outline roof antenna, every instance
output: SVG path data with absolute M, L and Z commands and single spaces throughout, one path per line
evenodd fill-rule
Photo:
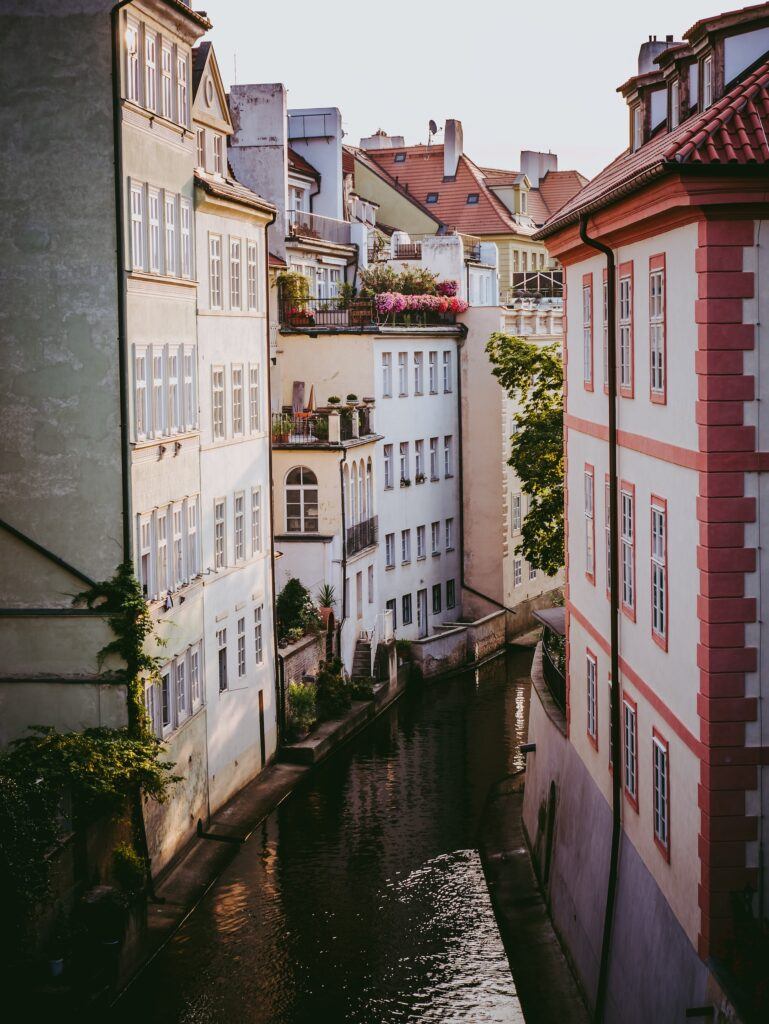
M 237 54 L 235 51 L 233 54 L 233 84 L 237 84 Z

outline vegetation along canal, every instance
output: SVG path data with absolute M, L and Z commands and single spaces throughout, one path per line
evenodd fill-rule
M 399 702 L 334 757 L 262 823 L 194 913 L 113 1010 L 114 1021 L 148 1024 L 301 1024 L 381 1024 L 405 1021 L 471 1021 L 475 1024 L 523 1021 L 476 849 L 478 823 L 491 785 L 524 764 L 519 748 L 525 737 L 528 709 L 530 652 L 517 650 L 465 674 L 410 689 Z

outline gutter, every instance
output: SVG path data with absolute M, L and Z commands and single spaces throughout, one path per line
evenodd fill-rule
M 616 289 L 615 259 L 613 250 L 587 233 L 587 216 L 584 212 L 580 218 L 580 238 L 584 244 L 606 255 L 607 283 L 608 416 L 609 469 L 610 565 L 610 657 L 611 671 L 610 726 L 612 769 L 612 832 L 602 946 L 595 1009 L 595 1021 L 600 1024 L 605 1018 L 613 923 L 618 878 L 622 807 L 620 741 L 619 674 L 619 562 L 618 539 L 617 408 Z
M 347 561 L 346 538 L 346 514 L 344 481 L 343 472 L 346 459 L 347 450 L 345 446 L 340 462 L 339 460 L 340 476 L 341 512 L 342 528 L 342 557 L 341 561 L 342 573 L 342 616 L 338 626 L 340 645 L 342 628 L 347 618 L 347 590 L 346 583 Z

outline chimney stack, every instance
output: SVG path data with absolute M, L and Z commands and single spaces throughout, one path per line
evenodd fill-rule
M 459 159 L 463 152 L 463 131 L 461 121 L 454 119 L 447 119 L 445 123 L 444 136 L 444 178 L 452 178 L 456 176 Z
M 558 171 L 558 154 L 533 151 L 521 151 L 520 158 L 520 171 L 527 176 L 532 187 L 538 187 L 540 180 L 550 171 Z

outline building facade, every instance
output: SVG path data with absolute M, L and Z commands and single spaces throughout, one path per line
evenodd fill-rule
M 680 43 L 644 44 L 637 74 L 620 88 L 628 101 L 630 147 L 548 223 L 540 236 L 565 268 L 568 291 L 565 359 L 567 494 L 566 703 L 562 731 L 545 711 L 551 701 L 542 683 L 533 697 L 524 817 L 532 843 L 546 865 L 551 909 L 591 1001 L 605 999 L 605 1020 L 676 1019 L 697 1006 L 727 1004 L 725 992 L 765 925 L 766 767 L 761 663 L 765 628 L 759 614 L 764 582 L 760 558 L 764 492 L 761 353 L 767 280 L 760 242 L 768 211 L 765 188 L 769 7 L 764 5 L 697 22 Z M 604 917 L 610 877 L 616 877 L 613 929 L 601 969 Z M 613 820 L 621 829 L 615 858 L 611 842 Z M 609 355 L 616 338 L 616 388 Z M 757 993 L 756 985 L 740 978 L 743 992 Z M 616 403 L 616 430 L 609 418 L 610 402 Z

